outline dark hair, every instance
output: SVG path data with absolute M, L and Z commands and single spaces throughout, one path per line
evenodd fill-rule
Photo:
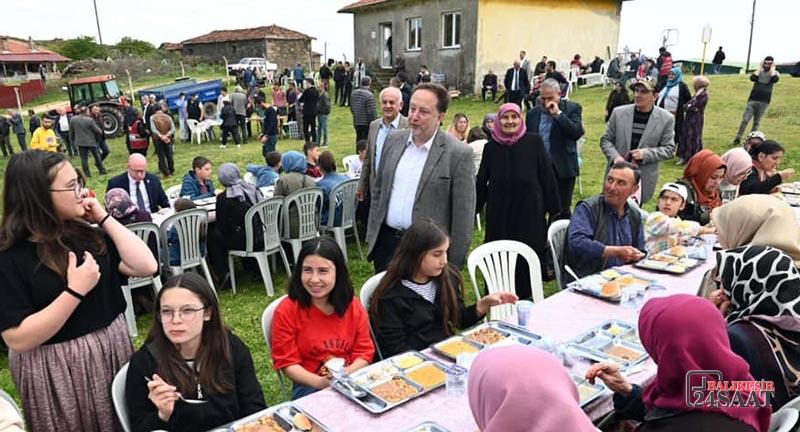
M 614 170 L 631 169 L 634 174 L 634 183 L 638 184 L 641 178 L 641 172 L 638 166 L 629 162 L 625 161 L 617 162 L 612 164 L 609 170 Z
M 450 101 L 450 97 L 446 89 L 441 85 L 429 82 L 423 82 L 414 88 L 414 93 L 421 90 L 427 90 L 431 92 L 436 96 L 437 100 L 436 106 L 439 113 L 446 113 Z
M 467 136 L 467 143 L 469 143 L 482 139 L 487 139 L 486 135 L 483 131 L 481 127 L 476 126 L 471 128 Z
M 659 52 L 662 53 L 666 52 L 666 47 L 663 46 L 659 48 Z
M 356 141 L 356 153 L 366 150 L 368 146 L 368 144 L 367 140 L 363 139 Z
M 398 80 L 402 83 L 406 83 L 407 81 L 407 76 L 405 72 L 401 71 L 402 72 L 398 72 L 396 76 Z
M 273 167 L 277 165 L 277 164 L 281 162 L 281 153 L 280 153 L 276 151 L 269 151 L 265 156 L 265 161 L 268 166 Z
M 179 94 L 179 98 L 181 96 L 186 96 L 186 93 L 184 92 L 180 92 Z
M 183 198 L 179 198 L 174 202 L 173 207 L 176 213 L 183 211 L 198 208 L 195 202 L 189 199 Z
M 106 243 L 100 231 L 83 222 L 72 220 L 62 220 L 58 215 L 52 201 L 50 189 L 58 171 L 68 162 L 64 154 L 56 152 L 45 152 L 38 150 L 28 150 L 12 156 L 6 167 L 3 189 L 3 216 L 0 222 L 0 250 L 7 250 L 21 241 L 31 238 L 35 239 L 38 259 L 45 266 L 60 276 L 65 283 L 68 260 L 68 251 L 75 250 L 75 243 L 79 244 L 97 257 L 106 254 Z
M 418 270 L 426 253 L 444 243 L 449 237 L 444 228 L 434 221 L 426 218 L 415 222 L 404 234 L 386 271 L 371 299 L 369 309 L 370 318 L 375 329 L 379 324 L 379 306 L 381 299 L 403 279 L 412 279 Z M 442 308 L 442 325 L 447 335 L 453 334 L 454 328 L 460 324 L 460 313 L 457 290 L 462 290 L 463 280 L 458 270 L 449 263 L 438 278 L 433 279 L 437 285 L 438 292 L 436 297 Z
M 211 164 L 212 162 L 211 160 L 203 156 L 196 156 L 192 161 L 192 165 L 193 169 L 203 168 L 206 164 Z
M 756 145 L 751 145 L 749 152 L 753 160 L 757 162 L 759 154 L 763 154 L 767 156 L 780 152 L 784 152 L 785 150 L 783 146 L 774 140 L 766 140 L 761 143 Z
M 227 92 L 228 90 L 226 86 L 222 86 L 224 87 L 221 87 L 220 91 L 223 91 Z
M 774 61 L 774 60 L 773 56 L 766 56 L 764 59 L 764 61 Z
M 334 156 L 332 152 L 328 151 L 324 151 L 320 156 L 318 161 L 318 165 L 320 169 L 326 173 L 331 173 L 336 171 L 336 161 Z
M 224 394 L 233 390 L 233 384 L 224 379 L 226 372 L 230 372 L 233 366 L 229 337 L 229 330 L 224 326 L 218 299 L 215 292 L 204 278 L 195 273 L 187 272 L 170 278 L 156 296 L 154 308 L 155 318 L 145 343 L 153 346 L 158 354 L 157 363 L 157 373 L 167 382 L 175 386 L 184 397 L 198 397 L 197 392 L 198 384 L 205 390 L 215 394 Z M 177 346 L 167 338 L 160 318 L 161 302 L 164 293 L 175 288 L 182 288 L 190 291 L 199 298 L 204 308 L 195 319 L 201 319 L 204 311 L 210 313 L 210 320 L 204 322 L 201 337 L 201 341 L 194 359 L 194 368 L 191 368 L 181 355 Z
M 546 64 L 551 67 L 555 70 L 556 70 L 556 62 L 552 60 L 548 60 Z
M 312 305 L 311 296 L 303 286 L 301 277 L 303 272 L 302 268 L 306 257 L 316 255 L 333 262 L 336 273 L 335 285 L 328 298 L 328 303 L 332 305 L 336 314 L 342 318 L 354 299 L 354 290 L 350 280 L 344 256 L 337 243 L 329 237 L 323 236 L 310 240 L 304 244 L 299 254 L 296 267 L 289 280 L 287 290 L 288 297 L 300 304 L 305 309 Z
M 315 84 L 313 79 L 311 78 L 306 78 L 304 81 L 308 83 L 313 86 Z
M 304 155 L 308 155 L 308 152 L 314 149 L 315 148 L 319 147 L 318 143 L 311 141 L 307 141 L 303 146 L 303 151 Z

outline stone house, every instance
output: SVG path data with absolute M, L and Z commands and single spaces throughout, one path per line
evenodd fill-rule
M 222 63 L 225 56 L 229 63 L 234 63 L 245 57 L 264 57 L 269 61 L 278 65 L 280 70 L 287 67 L 291 69 L 298 62 L 303 64 L 307 68 L 314 70 L 319 68 L 320 54 L 312 51 L 311 42 L 315 39 L 311 36 L 279 26 L 273 25 L 245 29 L 229 30 L 216 30 L 204 35 L 185 40 L 180 43 L 182 53 L 200 57 L 212 63 Z
M 368 67 L 374 70 L 392 69 L 398 55 L 404 59 L 406 73 L 412 81 L 421 65 L 426 65 L 433 74 L 444 74 L 445 83 L 448 87 L 471 93 L 479 90 L 483 76 L 491 68 L 502 83 L 505 72 L 517 58 L 520 50 L 526 50 L 532 67 L 545 55 L 561 64 L 566 63 L 578 52 L 583 59 L 590 61 L 596 55 L 607 60 L 617 50 L 622 0 L 361 0 L 339 9 L 339 13 L 352 13 L 354 17 L 354 56 L 363 58 Z

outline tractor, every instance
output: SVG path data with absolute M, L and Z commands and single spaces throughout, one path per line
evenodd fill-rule
M 123 135 L 123 110 L 120 100 L 121 92 L 115 75 L 109 74 L 76 79 L 69 82 L 67 90 L 69 94 L 70 106 L 73 110 L 78 105 L 88 108 L 99 105 L 104 131 L 107 137 L 115 137 Z

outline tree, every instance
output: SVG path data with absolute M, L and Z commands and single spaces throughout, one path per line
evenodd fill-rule
M 137 56 L 142 56 L 155 51 L 155 47 L 150 43 L 146 41 L 136 39 L 126 36 L 121 39 L 119 43 L 116 44 L 116 47 L 119 51 L 121 55 L 126 56 L 132 55 Z
M 106 49 L 95 42 L 93 37 L 89 36 L 81 36 L 77 38 L 65 40 L 56 50 L 59 53 L 74 60 L 79 60 L 93 58 L 105 59 L 107 55 Z

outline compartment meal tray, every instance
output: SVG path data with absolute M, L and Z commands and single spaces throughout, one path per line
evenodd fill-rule
M 267 416 L 273 416 L 282 429 L 287 432 L 299 431 L 299 429 L 293 426 L 292 418 L 296 413 L 301 413 L 307 417 L 312 423 L 312 430 L 315 432 L 330 432 L 330 429 L 307 412 L 294 405 L 290 401 L 272 406 L 262 411 L 253 414 L 230 424 L 227 430 L 230 432 L 239 432 L 244 426 L 257 421 L 261 418 Z

